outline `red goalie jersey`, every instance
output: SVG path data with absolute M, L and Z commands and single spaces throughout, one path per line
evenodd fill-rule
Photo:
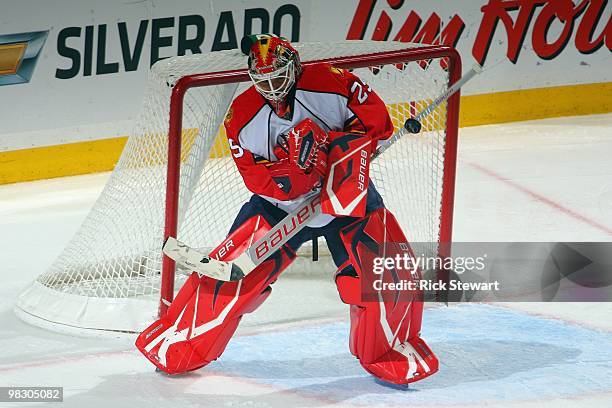
M 304 67 L 295 87 L 290 91 L 286 108 L 279 116 L 265 99 L 252 86 L 234 100 L 225 119 L 225 127 L 232 155 L 248 189 L 255 194 L 259 195 L 288 212 L 296 208 L 310 189 L 293 188 L 278 176 L 274 165 L 280 165 L 275 149 L 279 143 L 279 136 L 286 134 L 296 125 L 306 118 L 310 118 L 326 132 L 343 132 L 367 135 L 372 141 L 371 146 L 376 146 L 377 141 L 388 138 L 393 133 L 393 126 L 383 101 L 370 87 L 353 74 L 345 70 L 335 68 L 328 64 L 323 63 Z M 313 226 L 322 225 L 330 221 L 333 217 L 328 216 L 326 220 L 321 219 Z M 300 184 L 310 186 L 307 182 Z

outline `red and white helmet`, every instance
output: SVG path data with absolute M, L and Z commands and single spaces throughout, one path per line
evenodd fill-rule
M 241 47 L 248 56 L 248 71 L 256 89 L 266 99 L 276 104 L 284 102 L 285 98 L 297 80 L 301 72 L 301 65 L 298 52 L 285 38 L 270 34 L 261 34 L 244 37 Z

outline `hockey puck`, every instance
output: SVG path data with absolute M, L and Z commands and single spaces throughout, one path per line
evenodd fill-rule
M 404 128 L 409 132 L 415 134 L 420 132 L 421 128 L 421 123 L 417 120 L 413 118 L 408 118 L 410 119 L 407 119 L 404 125 Z

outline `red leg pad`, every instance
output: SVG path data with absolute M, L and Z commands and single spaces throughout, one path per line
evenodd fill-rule
M 140 334 L 136 342 L 137 348 L 154 364 L 163 371 L 170 374 L 178 374 L 199 368 L 218 358 L 222 353 L 237 327 L 242 316 L 253 311 L 262 304 L 271 292 L 270 284 L 274 282 L 280 274 L 295 259 L 295 255 L 288 247 L 283 247 L 240 281 L 224 282 L 193 273 L 181 288 L 166 315 L 151 325 Z
M 364 260 L 381 255 L 384 243 L 408 243 L 395 217 L 386 209 L 379 209 L 343 229 L 341 235 L 351 263 L 356 271 L 356 276 L 339 273 L 335 279 L 342 300 L 350 304 L 351 329 L 349 348 L 368 372 L 385 381 L 397 384 L 404 384 L 422 379 L 436 372 L 438 368 L 438 359 L 420 337 L 420 332 L 423 307 L 421 292 L 405 293 L 399 295 L 388 290 L 375 292 L 370 288 L 369 295 L 376 296 L 377 300 L 362 298 L 361 278 L 372 281 L 373 270 L 367 268 Z M 405 271 L 395 271 L 400 279 L 410 279 L 410 272 Z

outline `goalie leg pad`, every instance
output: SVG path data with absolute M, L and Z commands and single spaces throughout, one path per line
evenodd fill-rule
M 407 241 L 397 221 L 388 210 L 381 208 L 342 229 L 341 234 L 346 249 L 349 254 L 350 265 L 344 265 L 336 275 L 336 283 L 341 299 L 350 305 L 351 330 L 349 347 L 352 354 L 356 356 L 365 370 L 384 381 L 399 384 L 405 384 L 422 379 L 436 372 L 438 368 L 438 360 L 428 346 L 420 337 L 420 332 L 423 308 L 422 293 L 417 291 L 406 294 L 393 293 L 389 290 L 376 292 L 369 288 L 370 297 L 376 294 L 378 301 L 363 298 L 362 279 L 371 283 L 373 271 L 367 269 L 363 261 L 382 254 L 383 244 L 392 242 L 406 243 Z M 397 279 L 411 279 L 410 272 L 396 269 Z
M 229 282 L 220 281 L 193 273 L 181 288 L 166 315 L 151 325 L 140 334 L 136 341 L 136 347 L 155 365 L 161 370 L 169 374 L 178 374 L 197 369 L 216 359 L 221 355 L 236 329 L 243 315 L 257 309 L 271 293 L 271 285 L 295 258 L 295 253 L 286 245 L 274 254 L 243 279 L 239 281 Z M 265 230 L 271 227 L 263 219 L 244 223 L 253 226 L 258 225 Z M 232 252 L 228 252 L 224 260 L 237 255 Z M 240 249 L 240 244 L 234 247 Z

